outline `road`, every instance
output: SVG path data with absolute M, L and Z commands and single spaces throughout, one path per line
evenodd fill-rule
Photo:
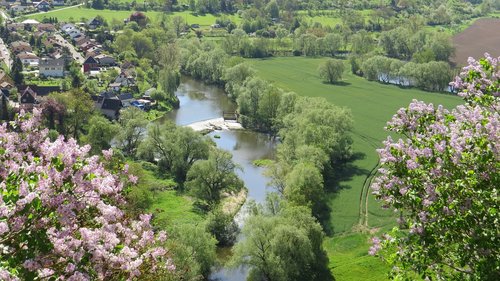
M 1 38 L 0 39 L 0 60 L 4 61 L 8 68 L 10 69 L 13 63 L 8 46 L 6 46 Z
M 9 15 L 3 10 L 0 10 L 0 14 L 4 19 L 3 23 L 4 22 L 5 23 L 6 21 L 11 19 Z
M 75 60 L 82 65 L 85 60 L 81 53 L 79 53 L 71 43 L 70 43 L 59 34 L 56 34 L 55 37 L 58 42 L 63 46 L 67 47 L 70 51 L 74 60 Z

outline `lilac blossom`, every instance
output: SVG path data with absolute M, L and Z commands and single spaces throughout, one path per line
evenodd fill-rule
M 383 256 L 398 248 L 400 252 L 390 260 L 397 267 L 411 269 L 431 279 L 491 279 L 497 270 L 500 253 L 498 185 L 500 186 L 500 93 L 499 89 L 500 77 L 499 59 L 487 55 L 479 61 L 469 58 L 469 64 L 451 84 L 466 103 L 451 110 L 414 100 L 408 107 L 398 110 L 385 129 L 406 136 L 397 140 L 388 137 L 379 151 L 381 167 L 372 187 L 375 195 L 385 205 L 401 210 L 400 225 L 391 232 L 391 239 L 374 240 L 374 245 L 370 250 L 370 254 L 378 253 Z M 397 271 L 396 275 L 404 274 L 404 271 Z
M 163 247 L 166 236 L 164 232 L 155 233 L 150 223 L 151 215 L 142 215 L 139 220 L 131 220 L 122 211 L 125 201 L 122 195 L 124 184 L 121 179 L 128 179 L 135 181 L 137 177 L 124 175 L 122 171 L 114 172 L 108 171 L 98 157 L 89 155 L 90 146 L 79 146 L 75 140 L 61 137 L 51 142 L 48 137 L 48 131 L 40 128 L 40 112 L 34 110 L 32 117 L 22 112 L 14 126 L 18 130 L 10 131 L 5 124 L 0 125 L 0 250 L 0 280 L 25 280 L 29 274 L 33 274 L 39 279 L 55 278 L 59 280 L 108 280 L 112 279 L 129 280 L 158 272 L 167 272 L 175 269 L 167 250 Z M 104 161 L 111 159 L 112 151 L 105 151 Z

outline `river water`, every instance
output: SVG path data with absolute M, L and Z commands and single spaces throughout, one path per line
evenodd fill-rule
M 263 202 L 267 192 L 271 191 L 267 186 L 269 179 L 263 175 L 264 168 L 253 166 L 252 161 L 263 158 L 270 159 L 274 158 L 275 148 L 275 143 L 269 139 L 267 135 L 255 132 L 244 130 L 239 130 L 233 131 L 225 130 L 223 131 L 215 131 L 209 134 L 209 135 L 219 148 L 229 151 L 233 156 L 233 161 L 238 164 L 242 169 L 237 172 L 248 190 L 247 200 L 252 199 L 259 203 Z M 181 84 L 176 93 L 180 102 L 180 108 L 168 114 L 168 118 L 172 120 L 178 125 L 185 125 L 210 119 L 222 117 L 222 111 L 235 111 L 236 105 L 228 98 L 223 89 L 183 76 L 181 80 Z M 223 268 L 214 271 L 211 277 L 212 280 L 223 281 L 245 281 L 248 272 L 248 268 L 231 269 Z M 244 219 L 244 206 L 236 218 L 239 225 L 242 226 Z

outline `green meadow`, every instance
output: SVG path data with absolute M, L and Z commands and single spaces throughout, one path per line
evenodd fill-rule
M 38 14 L 24 16 L 19 19 L 23 20 L 27 18 L 35 19 L 40 21 L 44 19 L 44 18 L 55 17 L 61 22 L 76 21 L 80 21 L 83 19 L 87 20 L 99 15 L 103 17 L 109 24 L 113 19 L 122 21 L 130 16 L 133 11 L 113 10 L 99 10 L 80 7 L 75 7 L 69 9 L 59 10 L 55 10 L 43 13 L 36 13 Z M 210 14 L 200 15 L 196 15 L 189 11 L 170 13 L 165 14 L 170 17 L 177 16 L 181 16 L 189 25 L 194 24 L 198 24 L 202 27 L 208 27 L 216 22 L 217 18 L 222 17 Z M 144 12 L 149 19 L 154 22 L 160 21 L 165 13 L 155 11 Z M 241 18 L 236 15 L 224 15 L 237 24 L 241 23 Z
M 39 13 L 32 15 L 28 15 L 22 18 L 30 18 L 38 20 L 43 20 L 43 18 L 56 17 L 60 22 L 77 21 L 81 21 L 82 18 L 87 20 L 99 15 L 101 16 L 109 22 L 110 22 L 114 19 L 121 21 L 129 17 L 133 11 L 99 10 L 84 8 L 80 6 L 68 9 L 60 10 L 55 10 L 43 13 Z M 158 16 L 162 13 L 153 11 L 147 11 L 149 12 L 144 12 L 148 18 L 154 21 L 158 20 Z
M 354 126 L 352 132 L 355 160 L 349 164 L 338 185 L 339 191 L 329 193 L 329 205 L 331 209 L 330 221 L 326 225 L 329 236 L 325 242 L 334 275 L 342 280 L 341 276 L 364 276 L 370 280 L 379 280 L 385 277 L 387 269 L 379 260 L 367 255 L 370 235 L 357 231 L 362 230 L 376 232 L 391 228 L 395 222 L 395 217 L 392 211 L 382 209 L 380 205 L 373 197 L 368 187 L 373 174 L 375 173 L 379 158 L 376 152 L 388 134 L 383 128 L 399 108 L 407 106 L 414 99 L 421 100 L 451 108 L 461 103 L 461 99 L 453 95 L 420 91 L 416 89 L 403 89 L 393 85 L 388 85 L 368 81 L 352 74 L 347 68 L 342 81 L 337 85 L 326 84 L 319 77 L 317 67 L 327 58 L 281 57 L 268 59 L 249 60 L 260 77 L 273 82 L 284 90 L 291 91 L 303 96 L 321 97 L 332 103 L 350 109 L 354 120 Z M 352 270 L 360 273 L 352 275 Z

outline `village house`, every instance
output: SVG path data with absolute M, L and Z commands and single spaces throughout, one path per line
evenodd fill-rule
M 116 66 L 117 64 L 116 60 L 111 56 L 105 54 L 101 54 L 95 57 L 95 58 L 98 62 L 100 67 L 105 67 Z
M 37 3 L 34 3 L 34 7 L 39 11 L 43 11 L 45 12 L 49 10 L 50 10 L 51 6 L 50 5 L 46 0 L 43 0 Z
M 32 52 L 32 48 L 29 43 L 21 41 L 15 41 L 10 44 L 10 48 L 12 52 L 16 53 L 25 52 Z
M 61 58 L 62 59 L 45 59 L 45 58 L 39 61 L 39 75 L 45 77 L 63 77 L 64 75 L 65 60 Z
M 70 39 L 74 40 L 79 37 L 83 36 L 83 33 L 79 30 L 77 29 L 73 29 L 66 33 L 72 38 Z
M 24 24 L 20 23 L 10 23 L 8 24 L 7 25 L 7 29 L 11 32 L 15 31 L 19 31 L 24 30 Z
M 114 94 L 112 93 L 104 92 L 97 96 L 93 96 L 92 98 L 94 101 L 94 105 L 97 110 L 98 110 L 108 118 L 113 120 L 118 118 L 120 109 L 123 107 L 121 100 Z
M 9 90 L 13 88 L 14 86 L 14 82 L 11 78 L 5 71 L 0 69 L 0 88 Z
M 91 56 L 90 56 L 84 61 L 83 65 L 83 69 L 84 73 L 88 73 L 92 70 L 98 69 L 99 66 L 97 61 Z
M 87 42 L 92 41 L 91 39 L 85 36 L 84 37 L 80 37 L 74 40 L 75 41 L 75 45 L 77 45 L 79 47 L 83 44 Z
M 9 10 L 14 12 L 17 13 L 21 13 L 29 10 L 33 8 L 32 7 L 24 5 L 20 5 L 16 4 L 14 5 L 12 5 Z
M 45 39 L 42 40 L 42 44 L 47 48 L 51 47 L 52 46 L 54 48 L 61 48 L 62 46 L 58 40 L 54 37 L 52 36 L 50 36 Z
M 60 87 L 56 86 L 46 86 L 28 85 L 18 86 L 18 93 L 19 99 L 20 109 L 28 110 L 32 110 L 33 108 L 38 106 L 43 103 L 45 97 L 54 92 L 61 92 Z
M 102 53 L 102 49 L 101 48 L 97 46 L 94 46 L 90 48 L 85 52 L 86 56 L 87 57 L 91 56 L 94 57 Z
M 120 94 L 118 97 L 122 103 L 122 106 L 125 107 L 129 107 L 134 100 L 135 102 L 135 100 L 132 93 L 122 93 L 124 94 Z
M 20 59 L 24 66 L 31 66 L 35 67 L 39 65 L 39 57 L 33 53 L 31 52 L 20 52 L 16 57 Z
M 53 32 L 56 30 L 55 26 L 53 24 L 47 23 L 39 23 L 37 27 L 38 31 Z
M 20 109 L 22 109 L 30 111 L 40 103 L 38 99 L 37 93 L 29 86 L 27 86 L 23 88 L 21 87 L 18 92 L 19 94 L 19 99 Z
M 73 24 L 67 23 L 69 24 L 63 24 L 65 25 L 61 26 L 61 30 L 66 33 L 70 32 L 69 31 L 77 29 Z
M 95 29 L 101 26 L 102 26 L 103 22 L 99 19 L 96 17 L 92 19 L 87 22 L 86 25 L 87 25 L 89 29 Z
M 65 1 L 63 0 L 53 0 L 52 3 L 53 6 L 63 6 L 65 5 Z
M 90 41 L 86 41 L 86 42 L 80 45 L 79 46 L 80 50 L 84 52 L 88 51 L 91 48 L 97 46 L 94 42 Z
M 124 71 L 122 71 L 115 79 L 112 83 L 109 84 L 109 89 L 116 92 L 120 92 L 123 89 L 134 90 L 136 86 L 135 82 L 135 78 L 128 74 Z

